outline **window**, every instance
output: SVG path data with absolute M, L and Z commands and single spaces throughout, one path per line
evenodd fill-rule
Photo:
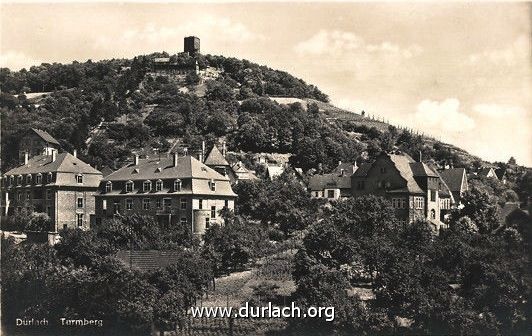
M 143 191 L 146 192 L 150 191 L 151 189 L 151 181 L 147 180 L 149 181 L 144 181 L 143 184 Z
M 145 210 L 149 210 L 150 208 L 150 199 L 148 198 L 144 198 L 143 201 L 143 209 Z
M 392 206 L 393 208 L 397 208 L 397 199 L 393 198 L 392 201 Z
M 210 190 L 214 192 L 216 191 L 216 182 L 213 180 L 211 180 L 210 183 Z
M 133 190 L 134 185 L 133 181 L 127 181 L 126 184 L 126 193 L 132 192 Z
M 80 184 L 84 183 L 83 182 L 83 175 L 81 174 L 77 174 L 76 177 L 76 182 Z
M 133 208 L 133 200 L 131 199 L 126 199 L 126 210 L 132 210 Z
M 435 209 L 432 209 L 431 212 L 430 217 L 431 215 L 431 219 L 435 219 L 436 218 L 436 214 Z
M 77 208 L 83 208 L 83 197 L 77 197 Z
M 112 191 L 112 182 L 110 181 L 109 180 L 106 184 L 106 193 L 108 193 Z
M 362 190 L 366 189 L 365 188 L 365 181 L 358 181 L 357 185 L 357 189 Z
M 36 184 L 42 184 L 42 173 L 41 175 L 40 173 L 36 175 Z
M 105 200 L 102 200 L 102 210 L 105 210 L 103 211 L 107 210 L 107 200 L 103 199 Z
M 216 218 L 216 206 L 211 206 L 211 213 L 210 217 L 212 218 Z
M 224 207 L 227 208 L 228 208 L 229 204 L 229 202 L 230 201 L 226 200 L 224 202 Z
M 26 177 L 26 184 L 29 185 L 32 183 L 32 175 L 30 174 L 29 173 Z
M 19 175 L 17 178 L 17 185 L 22 185 L 22 179 L 23 179 L 22 175 Z
M 165 198 L 164 201 L 164 206 L 165 210 L 169 211 L 171 208 L 171 199 L 169 198 Z
M 430 201 L 434 202 L 435 200 L 436 202 L 436 191 L 434 190 L 430 190 Z
M 26 200 L 28 200 L 28 202 L 31 198 L 31 192 L 30 191 L 26 191 Z
M 199 209 L 203 209 L 203 200 L 201 199 L 199 199 Z
M 47 183 L 52 183 L 53 181 L 53 173 L 49 172 L 51 173 L 48 173 L 47 178 Z
M 211 218 L 207 217 L 205 219 L 205 227 L 207 230 L 210 226 L 210 219 Z
M 181 191 L 182 187 L 182 183 L 181 180 L 178 179 L 174 181 L 174 191 Z
M 163 186 L 163 181 L 161 180 L 157 180 L 156 183 L 156 191 L 161 191 Z
M 46 199 L 51 200 L 53 197 L 53 191 L 51 190 L 46 190 Z
M 406 199 L 402 199 L 401 201 L 402 203 L 402 207 L 403 209 L 407 209 L 407 201 Z
M 49 217 L 52 218 L 53 212 L 52 213 L 52 208 L 53 207 L 49 206 L 46 208 L 46 212 Z
M 120 202 L 117 200 L 115 200 L 113 206 L 113 210 L 114 214 L 116 214 L 120 213 Z
M 17 195 L 17 199 L 18 201 L 22 201 L 22 196 L 23 198 L 22 192 L 18 192 Z
M 157 198 L 156 201 L 156 207 L 157 209 L 161 209 L 162 205 L 162 200 L 159 198 Z
M 377 184 L 377 186 L 380 190 L 383 186 L 383 181 L 378 181 Z
M 335 194 L 334 190 L 327 190 L 327 198 L 335 198 Z
M 185 217 L 181 217 L 180 222 L 182 225 L 186 225 L 187 223 L 187 218 Z
M 180 208 L 183 209 L 187 209 L 187 199 L 181 199 L 180 202 L 180 206 L 181 204 Z
M 84 214 L 77 214 L 77 223 L 78 227 L 82 227 L 83 225 L 83 220 Z

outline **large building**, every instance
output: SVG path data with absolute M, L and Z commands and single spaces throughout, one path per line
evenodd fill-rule
M 228 177 L 222 175 L 191 156 L 179 156 L 175 152 L 171 157 L 139 159 L 136 155 L 132 163 L 106 176 L 101 182 L 99 190 L 96 196 L 96 221 L 98 225 L 104 225 L 106 220 L 113 218 L 117 214 L 125 215 L 132 214 L 146 214 L 154 216 L 158 221 L 174 225 L 182 225 L 190 228 L 191 232 L 198 235 L 203 234 L 208 227 L 214 223 L 222 224 L 221 210 L 225 208 L 233 210 L 237 196 L 233 191 Z
M 189 36 L 184 38 L 184 52 L 189 54 L 191 56 L 195 56 L 195 55 L 200 53 L 200 39 L 197 37 L 193 36 Z
M 26 154 L 27 154 L 29 158 L 40 155 L 50 155 L 54 151 L 58 151 L 60 147 L 60 143 L 53 137 L 47 132 L 39 129 L 31 128 L 27 134 L 22 138 L 18 145 L 19 147 L 19 161 L 22 162 Z
M 65 228 L 79 228 L 88 229 L 93 221 L 95 212 L 94 194 L 97 190 L 102 178 L 102 173 L 82 161 L 74 155 L 67 153 L 58 153 L 54 150 L 48 155 L 40 155 L 29 158 L 29 154 L 25 153 L 24 164 L 5 173 L 2 179 L 3 183 L 2 215 L 11 216 L 23 210 L 32 212 L 47 213 L 53 223 L 55 231 Z
M 443 216 L 442 210 L 448 210 L 454 202 L 448 188 L 437 172 L 425 163 L 416 161 L 406 154 L 393 154 L 381 153 L 373 163 L 367 163 L 360 166 L 351 177 L 351 191 L 353 196 L 358 196 L 370 194 L 381 196 L 390 200 L 396 212 L 397 217 L 401 222 L 408 223 L 418 220 L 427 220 L 432 224 L 434 229 L 439 229 L 443 224 L 441 220 Z

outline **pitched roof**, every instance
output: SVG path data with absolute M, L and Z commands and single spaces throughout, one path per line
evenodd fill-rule
M 158 158 L 139 159 L 138 166 L 132 163 L 121 168 L 105 177 L 103 181 L 113 181 L 142 180 L 161 179 L 190 178 L 205 179 L 224 180 L 229 181 L 228 177 L 222 175 L 207 166 L 191 156 L 182 156 L 177 159 L 177 165 L 173 167 L 173 158 L 164 157 L 159 160 Z
M 414 172 L 412 167 L 417 167 L 417 165 L 412 165 L 412 163 L 416 163 L 409 155 L 405 154 L 387 154 L 390 159 L 394 164 L 396 168 L 399 172 L 401 177 L 406 181 L 406 188 L 400 188 L 407 192 L 416 193 L 421 193 L 423 192 L 417 183 L 414 178 Z
M 357 177 L 366 177 L 372 165 L 371 163 L 362 163 L 359 168 L 355 171 L 353 175 Z
M 438 177 L 438 174 L 430 167 L 426 164 L 422 162 L 412 162 L 410 164 L 413 175 L 417 177 L 421 176 L 424 177 Z
M 488 177 L 488 176 L 491 172 L 494 176 L 492 177 L 498 178 L 496 174 L 494 169 L 491 167 L 487 167 L 480 169 L 480 171 L 478 173 L 479 176 Z
M 463 181 L 466 177 L 465 170 L 464 168 L 451 168 L 453 169 L 448 169 L 440 171 L 440 175 L 451 191 L 455 192 L 459 192 L 463 191 L 462 189 Z
M 69 153 L 61 153 L 57 155 L 56 160 L 52 162 L 52 155 L 42 155 L 33 157 L 29 159 L 27 164 L 14 168 L 5 173 L 5 175 L 19 175 L 43 173 L 54 172 L 64 172 L 90 174 L 101 174 L 101 172 L 92 167 L 78 158 Z
M 331 174 L 315 175 L 309 178 L 309 188 L 313 191 L 319 191 L 330 188 L 331 189 L 351 189 L 351 179 L 350 175 L 340 175 L 337 173 L 329 173 Z
M 176 251 L 142 250 L 122 250 L 117 252 L 116 256 L 120 261 L 126 265 L 144 272 L 153 271 L 168 266 L 177 262 L 181 254 L 180 252 Z
M 214 145 L 204 162 L 205 165 L 212 166 L 229 166 L 229 165 L 225 158 L 217 147 L 218 146 Z
M 47 132 L 46 131 L 34 128 L 32 128 L 30 129 L 34 132 L 45 141 L 49 143 L 54 143 L 52 144 L 60 145 L 60 143 L 52 136 Z
M 277 176 L 279 176 L 284 172 L 284 168 L 283 166 L 275 165 L 268 165 L 267 168 L 267 175 L 268 175 L 270 179 L 272 179 Z

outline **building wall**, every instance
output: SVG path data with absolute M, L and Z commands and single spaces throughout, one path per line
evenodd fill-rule
M 56 221 L 56 231 L 65 228 L 77 228 L 90 229 L 90 216 L 95 214 L 95 210 L 94 191 L 80 190 L 57 190 L 56 195 Z M 77 220 L 78 214 L 83 215 L 82 224 L 81 227 Z M 83 199 L 83 207 L 79 208 L 77 205 L 78 198 Z
M 392 162 L 384 156 L 379 156 L 368 172 L 366 177 L 352 176 L 352 192 L 353 196 L 358 196 L 371 194 L 381 196 L 386 196 L 386 189 L 396 189 L 406 187 L 406 183 L 399 173 Z M 364 188 L 360 190 L 358 183 L 360 181 L 364 181 Z
M 95 201 L 96 207 L 96 222 L 100 224 L 104 225 L 106 221 L 113 218 L 114 214 L 114 203 L 118 202 L 120 209 L 119 213 L 123 215 L 131 215 L 136 214 L 154 216 L 157 220 L 168 222 L 174 225 L 179 225 L 183 224 L 182 219 L 186 219 L 186 224 L 194 234 L 203 234 L 205 230 L 205 218 L 209 216 L 209 222 L 222 224 L 222 218 L 220 212 L 226 205 L 229 210 L 234 210 L 235 200 L 233 197 L 225 197 L 213 195 L 205 196 L 196 195 L 170 194 L 166 195 L 156 194 L 135 194 L 113 195 L 108 196 L 103 194 L 97 196 Z M 144 209 L 144 199 L 150 199 L 150 207 L 148 210 Z M 214 218 L 211 217 L 211 208 L 213 205 L 216 209 Z M 182 200 L 186 200 L 186 209 L 181 209 L 181 204 Z M 164 199 L 169 199 L 169 208 L 165 207 Z M 131 200 L 131 210 L 127 209 L 127 200 Z M 200 208 L 200 199 L 202 204 L 201 210 Z M 160 207 L 156 206 L 160 203 Z

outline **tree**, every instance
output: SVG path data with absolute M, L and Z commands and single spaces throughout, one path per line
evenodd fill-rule
M 472 220 L 478 228 L 480 234 L 485 234 L 491 232 L 500 225 L 501 221 L 499 205 L 498 207 L 496 200 L 485 191 L 478 188 L 472 188 L 465 192 L 461 201 L 464 207 L 452 213 L 452 221 L 457 221 L 462 217 L 466 216 Z

